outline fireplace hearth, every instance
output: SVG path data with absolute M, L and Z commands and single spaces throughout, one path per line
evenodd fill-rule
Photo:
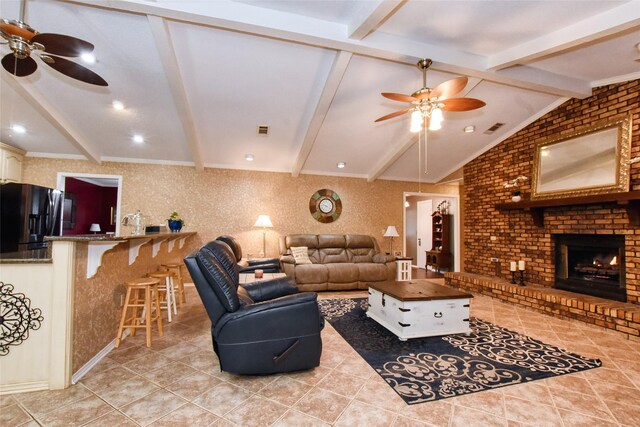
M 555 245 L 555 261 L 556 271 L 555 288 L 621 301 L 626 301 L 625 269 L 625 241 L 623 235 L 582 235 L 560 234 L 554 235 Z

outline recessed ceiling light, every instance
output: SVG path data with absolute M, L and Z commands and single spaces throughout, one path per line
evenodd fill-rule
M 112 105 L 115 110 L 120 110 L 118 111 L 124 110 L 125 106 L 124 105 L 121 101 L 117 100 L 114 100 L 112 103 Z
M 96 57 L 91 53 L 85 53 L 81 55 L 81 58 L 85 63 L 92 64 L 96 62 Z
M 132 137 L 132 138 L 135 143 L 143 143 L 144 141 L 144 137 L 141 135 L 137 134 Z
M 254 160 L 254 156 L 252 154 L 248 154 L 245 156 L 245 160 L 248 161 L 252 161 Z
M 23 134 L 26 133 L 26 129 L 24 126 L 17 124 L 15 124 L 11 126 L 11 129 L 15 132 L 19 134 Z
M 346 164 L 345 162 L 338 162 L 337 165 L 337 167 L 341 169 L 345 168 Z
M 471 125 L 467 126 L 463 129 L 465 133 L 473 133 L 475 131 L 475 127 L 474 125 Z

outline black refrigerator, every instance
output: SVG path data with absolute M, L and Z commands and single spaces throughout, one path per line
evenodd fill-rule
M 7 183 L 0 186 L 0 258 L 38 258 L 47 256 L 48 242 L 44 241 L 45 236 L 60 236 L 63 201 L 63 192 L 53 189 L 29 184 Z

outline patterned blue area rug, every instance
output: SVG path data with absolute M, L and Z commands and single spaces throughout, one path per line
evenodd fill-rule
M 470 318 L 471 335 L 461 334 L 413 339 L 403 342 L 385 328 L 366 316 L 367 298 L 320 300 L 319 305 L 324 316 L 345 339 L 408 404 L 412 404 L 452 397 L 594 368 L 601 366 L 601 360 L 584 357 L 547 344 L 476 318 Z

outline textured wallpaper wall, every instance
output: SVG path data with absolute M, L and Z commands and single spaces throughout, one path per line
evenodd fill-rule
M 167 241 L 162 243 L 156 257 L 152 257 L 152 243 L 149 242 L 140 247 L 140 251 L 134 263 L 129 266 L 129 243 L 121 244 L 105 253 L 96 275 L 87 280 L 86 276 L 88 244 L 83 242 L 76 243 L 76 267 L 75 271 L 73 345 L 72 372 L 76 372 L 115 338 L 122 312 L 121 303 L 126 292 L 125 282 L 136 278 L 143 277 L 148 273 L 159 270 L 161 264 L 179 261 L 195 247 L 194 243 L 196 236 L 187 238 L 183 248 L 179 248 L 178 242 L 174 243 L 173 250 L 169 253 Z M 154 333 L 153 340 L 159 339 L 158 335 Z M 144 335 L 144 329 L 136 331 Z M 188 273 L 185 266 L 183 274 Z
M 294 233 L 360 233 L 373 235 L 384 248 L 388 246 L 382 236 L 388 225 L 395 225 L 402 235 L 403 205 L 403 192 L 417 192 L 418 183 L 379 180 L 369 184 L 365 179 L 308 175 L 301 175 L 295 179 L 286 173 L 259 172 L 222 169 L 207 169 L 199 173 L 192 167 L 123 163 L 105 163 L 97 165 L 84 161 L 27 157 L 23 168 L 23 182 L 55 187 L 58 172 L 93 173 L 123 175 L 122 213 L 131 213 L 138 209 L 149 216 L 153 224 L 166 224 L 165 220 L 173 210 L 178 211 L 186 221 L 188 231 L 197 231 L 200 244 L 210 240 L 221 234 L 230 234 L 238 238 L 245 252 L 257 256 L 262 249 L 262 231 L 253 227 L 259 214 L 269 214 L 275 227 L 267 231 L 266 256 L 276 256 L 278 252 L 278 236 Z M 321 224 L 311 217 L 308 207 L 309 200 L 313 193 L 321 188 L 328 188 L 338 193 L 343 203 L 342 216 L 332 224 Z M 421 192 L 448 194 L 459 194 L 457 185 L 422 185 Z M 395 239 L 394 250 L 401 250 L 402 239 Z

